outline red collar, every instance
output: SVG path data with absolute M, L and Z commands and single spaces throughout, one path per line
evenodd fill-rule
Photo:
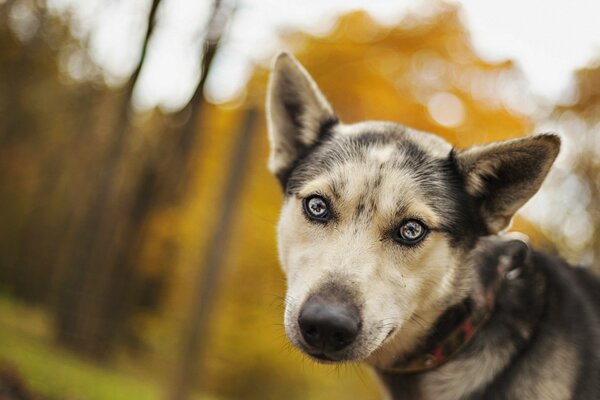
M 415 373 L 428 371 L 439 367 L 459 354 L 472 340 L 489 319 L 495 308 L 497 294 L 505 281 L 517 278 L 521 271 L 521 267 L 513 268 L 512 262 L 501 256 L 495 269 L 496 274 L 490 285 L 483 291 L 483 295 L 476 299 L 468 298 L 462 302 L 446 311 L 437 321 L 423 346 L 416 352 L 393 365 L 389 368 L 382 369 L 382 372 L 393 373 Z

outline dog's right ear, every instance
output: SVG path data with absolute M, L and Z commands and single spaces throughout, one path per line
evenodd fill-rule
M 473 147 L 457 154 L 457 158 L 459 169 L 465 180 L 465 187 L 468 193 L 480 203 L 480 211 L 490 233 L 497 233 L 508 227 L 514 214 L 538 191 L 560 150 L 560 140 L 558 136 L 550 134 L 539 135 L 493 143 L 480 147 Z
M 268 129 L 271 148 L 269 163 L 269 169 L 278 178 L 283 188 L 296 161 L 320 139 L 326 129 L 330 127 L 338 121 L 329 104 L 311 77 L 297 60 L 287 52 L 281 52 L 276 58 L 269 83 L 267 103 L 267 113 Z

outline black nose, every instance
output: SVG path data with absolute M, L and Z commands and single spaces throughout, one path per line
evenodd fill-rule
M 358 310 L 356 306 L 342 302 L 327 300 L 319 296 L 313 296 L 307 300 L 303 306 L 298 319 L 300 329 L 303 337 L 308 345 L 317 349 L 325 351 L 337 351 L 346 347 L 352 343 L 358 334 L 360 326 L 360 319 Z

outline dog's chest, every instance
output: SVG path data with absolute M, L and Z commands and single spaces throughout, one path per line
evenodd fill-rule
M 563 365 L 575 365 L 576 354 L 574 348 L 564 341 L 546 339 L 547 345 L 538 347 L 530 356 L 528 361 L 514 366 L 511 361 L 515 349 L 510 346 L 501 347 L 493 346 L 484 347 L 475 357 L 455 361 L 427 374 L 422 377 L 419 386 L 420 400 L 456 400 L 469 398 L 473 394 L 485 392 L 486 387 L 494 382 L 506 368 L 514 368 L 514 379 L 504 384 L 502 389 L 506 395 L 501 398 L 515 398 L 527 400 L 543 399 L 548 400 L 566 400 L 571 398 L 576 372 L 573 368 L 565 369 Z M 539 351 L 542 347 L 547 350 L 542 357 Z
M 484 347 L 475 357 L 471 357 L 454 361 L 442 366 L 438 369 L 424 375 L 421 380 L 420 385 L 420 390 L 423 400 L 435 399 L 438 400 L 457 400 L 477 391 L 484 387 L 493 380 L 496 375 L 504 368 L 509 361 L 514 350 L 512 347 L 506 347 L 502 349 Z

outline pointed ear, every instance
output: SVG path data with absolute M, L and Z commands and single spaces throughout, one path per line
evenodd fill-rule
M 284 187 L 289 174 L 298 158 L 305 154 L 308 149 L 316 143 L 324 132 L 338 121 L 330 106 L 310 76 L 295 58 L 285 51 L 277 56 L 270 79 L 268 91 L 267 106 L 267 116 L 269 136 L 271 148 L 269 163 L 270 170 L 279 180 Z
M 550 134 L 544 134 L 535 136 L 495 143 L 480 147 L 471 148 L 459 153 L 456 157 L 459 169 L 464 178 L 465 186 L 468 193 L 479 201 L 481 214 L 490 232 L 497 233 L 508 227 L 514 214 L 537 192 L 559 152 L 560 146 L 560 140 L 558 136 Z

